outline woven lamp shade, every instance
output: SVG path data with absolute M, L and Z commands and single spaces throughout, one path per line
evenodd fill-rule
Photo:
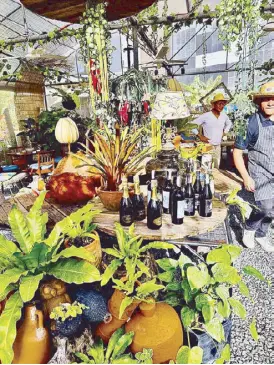
M 21 3 L 30 10 L 38 14 L 49 18 L 68 22 L 73 23 L 79 23 L 79 20 L 83 13 L 86 9 L 86 1 L 84 0 L 21 0 Z M 156 0 L 108 0 L 107 13 L 107 19 L 110 21 L 116 20 L 134 15 L 153 4 Z M 103 2 L 100 0 L 98 0 L 98 2 Z

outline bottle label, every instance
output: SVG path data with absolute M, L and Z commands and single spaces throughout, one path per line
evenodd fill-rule
M 133 217 L 129 215 L 125 215 L 121 217 L 122 222 L 124 222 L 126 224 L 131 224 L 133 220 L 132 218 Z
M 200 200 L 198 199 L 200 199 L 200 195 L 199 194 L 195 194 L 195 209 L 197 210 L 200 204 Z
M 161 216 L 153 220 L 153 224 L 156 226 L 159 226 L 159 228 L 162 224 L 162 217 Z
M 192 213 L 194 209 L 194 199 L 192 198 L 186 198 L 185 201 L 185 211 L 189 213 Z
M 212 204 L 212 200 L 210 199 L 206 199 L 205 204 L 205 213 L 207 214 L 212 212 L 212 207 L 213 209 Z
M 177 204 L 177 218 L 180 219 L 184 218 L 185 205 L 185 201 L 184 200 L 182 201 L 178 201 Z
M 138 212 L 137 210 L 136 217 L 139 218 L 145 217 L 145 210 L 139 210 Z
M 148 204 L 151 199 L 151 191 L 148 191 L 147 198 L 147 202 Z
M 163 207 L 167 209 L 169 209 L 169 208 L 170 192 L 164 191 L 163 192 Z

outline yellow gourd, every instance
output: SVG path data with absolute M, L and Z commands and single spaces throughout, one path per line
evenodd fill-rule
M 70 118 L 69 117 L 65 118 L 61 118 L 57 123 L 55 131 L 55 136 L 58 142 L 61 143 L 65 144 L 69 144 L 73 143 L 77 141 L 79 137 L 79 133 L 78 128 L 74 121 Z

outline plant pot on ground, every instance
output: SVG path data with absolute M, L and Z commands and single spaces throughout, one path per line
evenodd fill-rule
M 145 128 L 139 128 L 137 132 L 131 133 L 128 127 L 123 130 L 122 131 L 118 123 L 115 124 L 115 133 L 114 135 L 105 124 L 103 131 L 99 132 L 99 131 L 94 134 L 94 141 L 90 141 L 94 148 L 94 152 L 90 150 L 87 151 L 86 146 L 82 144 L 83 149 L 89 158 L 89 161 L 85 158 L 75 155 L 77 157 L 83 162 L 83 166 L 89 166 L 94 169 L 95 168 L 102 177 L 103 181 L 102 191 L 101 189 L 99 196 L 106 208 L 108 209 L 108 205 L 111 209 L 120 210 L 117 201 L 121 199 L 121 193 L 115 194 L 107 194 L 110 192 L 117 192 L 123 175 L 130 176 L 135 175 L 145 167 L 141 165 L 145 158 L 149 157 L 154 150 L 153 146 L 145 148 L 140 152 L 137 150 L 142 137 L 145 132 Z M 111 199 L 115 199 L 116 203 L 110 205 Z

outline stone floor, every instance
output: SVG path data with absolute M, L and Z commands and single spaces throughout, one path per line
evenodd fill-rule
M 243 302 L 247 310 L 247 319 L 244 321 L 237 317 L 233 317 L 233 322 L 231 338 L 231 363 L 238 364 L 274 364 L 274 336 L 273 332 L 274 320 L 274 296 L 272 287 L 267 285 L 267 283 L 260 281 L 253 277 L 245 275 L 244 280 L 247 284 L 250 290 L 251 295 L 253 299 L 253 303 L 243 297 L 236 291 L 232 294 Z M 239 269 L 247 265 L 250 265 L 261 271 L 265 278 L 273 282 L 274 276 L 274 253 L 267 253 L 257 244 L 254 250 L 244 248 L 242 254 L 234 265 Z M 241 237 L 243 224 L 239 212 L 233 207 L 230 211 L 230 225 L 232 229 L 232 235 L 234 244 L 241 245 Z M 258 342 L 254 341 L 251 336 L 249 330 L 249 326 L 254 316 L 257 322 L 257 330 L 260 337 Z M 251 201 L 248 195 L 241 195 L 247 200 Z M 274 244 L 274 229 L 272 226 L 272 239 Z

